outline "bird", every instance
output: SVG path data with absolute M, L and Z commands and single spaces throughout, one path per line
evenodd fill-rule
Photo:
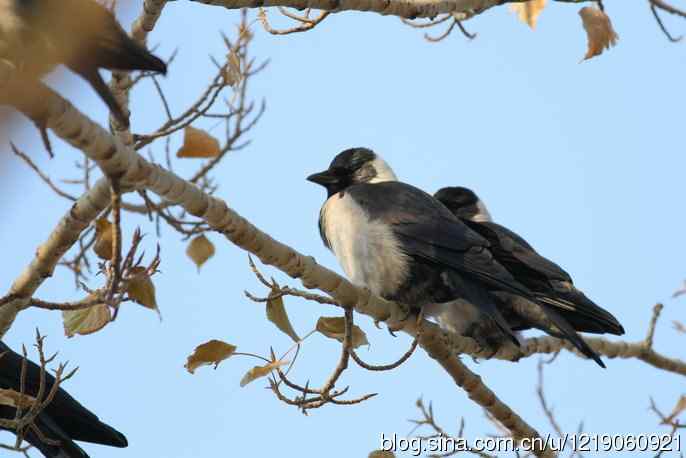
M 57 390 L 53 399 L 37 416 L 34 423 L 45 437 L 53 441 L 59 441 L 59 445 L 44 443 L 34 431 L 26 429 L 25 440 L 36 448 L 47 458 L 88 458 L 88 454 L 73 441 L 81 441 L 123 448 L 129 446 L 126 437 L 115 429 L 99 420 L 97 416 L 82 405 L 60 386 Z M 5 343 L 0 341 L 0 388 L 20 392 L 23 357 L 10 349 Z M 35 397 L 39 389 L 41 368 L 27 358 L 25 378 L 25 394 Z M 14 419 L 16 409 L 0 404 L 0 419 Z M 45 393 L 48 393 L 55 382 L 55 378 L 45 371 Z
M 527 321 L 501 301 L 495 293 L 503 291 L 537 301 L 532 292 L 518 281 L 494 258 L 489 241 L 468 226 L 431 195 L 411 185 L 399 181 L 390 167 L 381 157 L 368 148 L 359 147 L 348 149 L 338 154 L 324 171 L 310 175 L 307 179 L 324 187 L 328 195 L 318 217 L 320 234 L 325 246 L 333 252 L 352 283 L 366 288 L 385 299 L 405 304 L 414 312 L 422 311 L 426 317 L 435 318 L 441 326 L 456 333 L 474 338 L 484 348 L 495 352 L 508 342 L 519 345 L 519 336 L 510 324 Z M 593 351 L 585 347 L 586 355 L 600 361 Z
M 129 127 L 128 118 L 100 74 L 99 69 L 130 71 L 143 70 L 165 74 L 167 70 L 165 62 L 151 53 L 143 46 L 128 36 L 111 11 L 94 0 L 0 0 L 0 58 L 12 63 L 19 73 L 28 79 L 39 79 L 59 64 L 63 64 L 86 80 L 98 94 L 121 125 Z
M 542 319 L 532 320 L 535 327 L 574 343 L 582 339 L 576 332 L 603 334 L 623 335 L 625 330 L 614 315 L 596 304 L 574 285 L 573 280 L 568 273 L 555 263 L 542 256 L 523 238 L 509 229 L 493 221 L 485 205 L 473 190 L 463 187 L 445 187 L 437 191 L 434 196 L 467 225 L 490 242 L 493 255 L 513 276 L 519 282 L 531 290 L 538 300 L 536 304 L 532 304 L 523 298 L 506 293 L 502 293 L 511 308 L 534 311 L 541 308 L 544 313 Z

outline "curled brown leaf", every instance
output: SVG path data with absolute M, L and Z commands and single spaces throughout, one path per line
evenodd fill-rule
M 214 339 L 197 346 L 192 354 L 188 356 L 187 361 L 184 366 L 192 375 L 198 367 L 206 365 L 214 365 L 214 369 L 224 360 L 233 355 L 237 347 L 233 345 L 219 340 Z
M 243 377 L 240 382 L 240 386 L 243 387 L 255 380 L 262 377 L 266 376 L 273 370 L 289 363 L 289 361 L 280 360 L 276 361 L 273 361 L 265 365 L 260 366 L 256 366 L 250 369 Z
M 105 218 L 100 218 L 95 222 L 96 237 L 94 246 L 94 250 L 97 256 L 105 260 L 110 260 L 112 257 L 113 229 L 113 225 Z
M 86 308 L 74 310 L 66 310 L 62 311 L 63 325 L 66 337 L 72 337 L 77 334 L 82 335 L 86 335 L 94 333 L 105 327 L 111 320 L 111 313 L 110 309 L 106 304 L 102 303 Z
M 345 334 L 345 317 L 320 317 L 317 322 L 316 326 L 316 330 L 327 337 L 343 342 Z M 352 330 L 352 347 L 357 348 L 363 345 L 369 345 L 366 335 L 357 325 L 353 325 Z
M 588 42 L 588 50 L 582 60 L 586 60 L 601 54 L 605 50 L 615 45 L 619 37 L 613 28 L 609 16 L 598 8 L 586 6 L 579 11 L 582 21 L 583 26 L 587 34 Z
M 219 143 L 217 139 L 213 137 L 207 132 L 203 130 L 189 126 L 184 129 L 184 142 L 182 146 L 177 152 L 177 157 L 182 158 L 209 158 L 218 156 L 221 151 Z

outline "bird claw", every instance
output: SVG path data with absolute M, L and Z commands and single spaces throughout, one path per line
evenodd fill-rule
M 394 337 L 396 337 L 395 332 L 402 330 L 405 326 L 405 322 L 412 316 L 412 310 L 408 308 L 403 308 L 402 311 L 403 315 L 398 318 L 393 317 L 389 318 L 386 322 L 388 329 L 389 333 Z
M 47 124 L 44 120 L 34 119 L 32 120 L 39 131 L 42 142 L 50 157 L 53 158 L 54 156 L 50 140 L 48 136 L 47 128 Z
M 497 353 L 499 349 L 493 349 L 493 347 L 488 346 L 484 346 L 480 344 L 477 350 L 477 354 L 486 353 L 484 356 L 476 356 L 472 355 L 473 361 L 478 364 L 482 359 L 488 360 L 494 357 Z
M 466 336 L 471 338 L 475 340 L 478 346 L 477 351 L 478 355 L 479 354 L 485 353 L 485 355 L 480 357 L 482 359 L 491 359 L 498 352 L 498 348 L 490 344 L 487 339 L 482 337 L 478 332 L 473 332 L 471 333 L 465 333 Z M 473 360 L 478 363 L 477 358 L 478 357 L 472 356 Z

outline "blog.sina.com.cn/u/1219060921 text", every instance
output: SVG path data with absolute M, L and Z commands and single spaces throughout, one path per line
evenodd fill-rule
M 520 442 L 510 437 L 482 437 L 470 439 L 460 437 L 456 438 L 442 436 L 430 437 L 402 437 L 395 433 L 388 435 L 382 432 L 380 449 L 386 451 L 409 453 L 413 456 L 419 456 L 425 453 L 453 453 L 463 451 L 490 452 L 524 452 L 534 449 L 556 451 L 570 450 L 577 452 L 681 452 L 681 435 L 659 434 L 596 434 L 588 433 L 566 434 L 560 437 L 548 434 L 541 437 L 531 438 L 524 438 Z

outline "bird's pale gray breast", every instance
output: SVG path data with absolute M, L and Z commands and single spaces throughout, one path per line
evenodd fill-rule
M 330 248 L 334 253 L 347 276 L 354 284 L 367 287 L 374 293 L 382 296 L 394 293 L 407 278 L 409 271 L 408 257 L 401 249 L 401 245 L 390 226 L 370 219 L 367 211 L 352 198 L 349 193 L 342 192 L 331 196 L 325 203 L 321 212 L 321 228 Z

